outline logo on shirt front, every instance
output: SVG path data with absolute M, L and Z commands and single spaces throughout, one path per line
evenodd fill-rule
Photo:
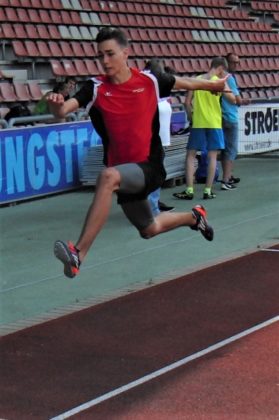
M 109 91 L 108 91 L 103 94 L 106 96 L 112 96 L 112 93 Z
M 144 92 L 145 88 L 143 87 L 144 88 L 138 88 L 131 91 L 134 93 L 139 93 Z

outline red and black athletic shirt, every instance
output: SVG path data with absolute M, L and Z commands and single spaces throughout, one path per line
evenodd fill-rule
M 94 127 L 102 139 L 104 147 L 104 165 L 111 166 L 126 163 L 137 163 L 149 161 L 155 163 L 162 163 L 163 157 L 163 150 L 159 134 L 158 98 L 169 96 L 175 82 L 174 75 L 163 74 L 156 77 L 150 73 L 131 69 L 132 75 L 129 80 L 121 84 L 112 84 L 105 75 L 87 81 L 81 89 L 74 97 L 81 107 L 87 107 L 92 122 Z

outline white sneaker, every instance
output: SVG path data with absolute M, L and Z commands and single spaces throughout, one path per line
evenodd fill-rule
M 231 183 L 222 181 L 221 184 L 221 190 L 232 190 L 238 187 L 235 186 L 237 185 L 235 185 Z

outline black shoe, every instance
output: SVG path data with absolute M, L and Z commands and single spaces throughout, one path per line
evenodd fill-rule
M 192 200 L 194 196 L 194 194 L 192 193 L 190 193 L 186 191 L 182 191 L 181 193 L 175 193 L 172 195 L 176 198 L 186 200 Z
M 232 176 L 231 177 L 229 180 L 229 183 L 234 184 L 239 183 L 240 182 L 240 178 Z
M 169 212 L 174 210 L 175 208 L 176 207 L 166 205 L 166 204 L 160 201 L 158 203 L 159 210 L 163 212 Z
M 212 199 L 216 198 L 216 194 L 212 192 L 208 193 L 204 193 L 203 195 L 203 199 Z

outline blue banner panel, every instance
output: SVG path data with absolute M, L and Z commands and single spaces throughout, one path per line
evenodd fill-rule
M 80 185 L 79 176 L 85 150 L 89 147 L 101 144 L 101 140 L 89 121 L 22 128 L 0 130 L 0 204 L 11 202 L 74 188 Z

